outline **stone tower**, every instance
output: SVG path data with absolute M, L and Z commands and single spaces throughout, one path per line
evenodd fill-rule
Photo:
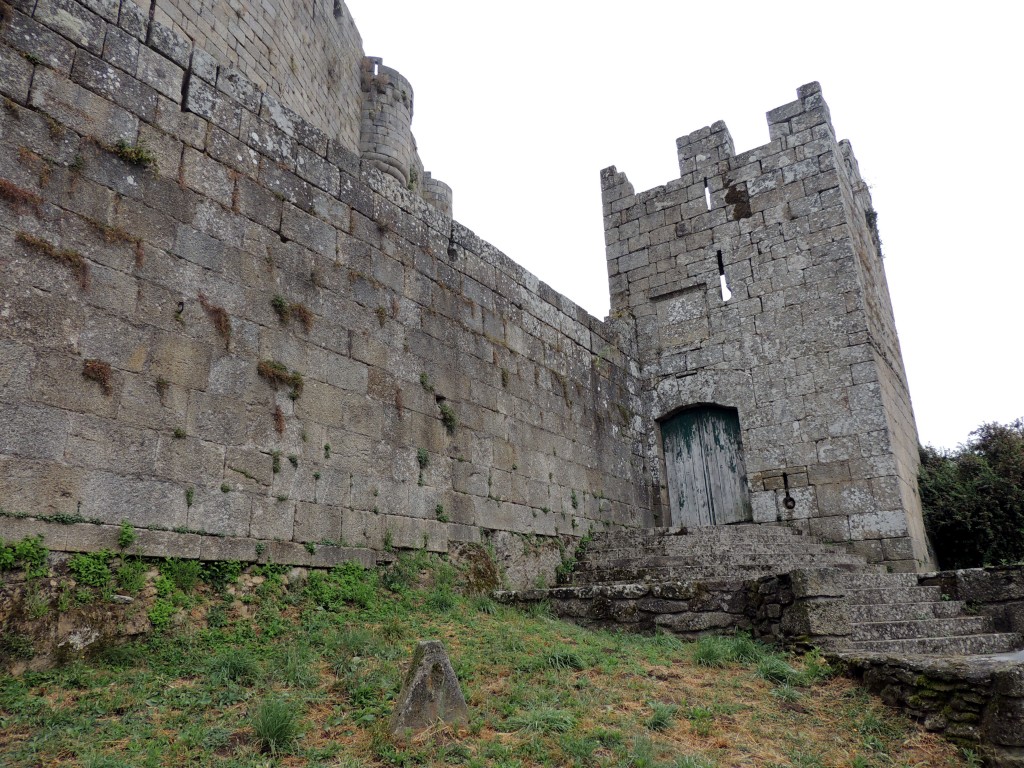
M 677 140 L 680 179 L 639 194 L 614 166 L 601 172 L 612 315 L 632 324 L 636 333 L 647 432 L 646 459 L 653 478 L 653 503 L 664 523 L 697 525 L 744 521 L 791 524 L 902 571 L 931 566 L 917 489 L 917 435 L 880 253 L 874 210 L 848 141 L 837 141 L 818 83 L 798 88 L 798 100 L 768 112 L 770 143 L 736 156 L 725 123 L 718 122 Z

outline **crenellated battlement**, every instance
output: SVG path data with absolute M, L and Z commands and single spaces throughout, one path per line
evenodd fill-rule
M 770 143 L 737 155 L 726 125 L 720 121 L 677 139 L 680 178 L 636 194 L 626 175 L 610 167 L 601 176 L 612 313 L 629 318 L 636 330 L 642 374 L 653 382 L 645 397 L 646 418 L 658 425 L 692 405 L 712 403 L 736 411 L 746 463 L 744 482 L 751 491 L 753 522 L 788 522 L 829 540 L 846 542 L 871 559 L 910 568 L 930 563 L 916 491 L 916 432 L 874 225 L 874 213 L 849 142 L 837 142 L 819 84 L 799 87 L 796 100 L 767 113 Z M 694 524 L 672 499 L 673 470 L 656 428 L 649 433 L 648 464 L 668 472 L 654 481 L 662 490 L 663 519 L 676 524 Z

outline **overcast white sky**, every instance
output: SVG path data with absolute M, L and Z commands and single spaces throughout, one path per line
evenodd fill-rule
M 415 91 L 414 131 L 426 169 L 453 187 L 455 218 L 600 318 L 609 310 L 598 171 L 615 164 L 640 192 L 678 177 L 674 139 L 723 118 L 740 152 L 768 142 L 764 112 L 793 100 L 798 85 L 820 80 L 839 138 L 850 138 L 877 210 L 889 284 L 922 442 L 952 449 L 983 421 L 1007 422 L 1024 415 L 1021 393 L 1024 359 L 1021 337 L 1024 274 L 1019 187 L 1024 175 L 1021 32 L 1024 13 L 1016 3 L 876 2 L 814 3 L 639 1 L 631 3 L 450 0 L 347 0 L 369 55 L 380 56 L 409 79 Z

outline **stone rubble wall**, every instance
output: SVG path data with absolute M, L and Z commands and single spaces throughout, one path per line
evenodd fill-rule
M 447 549 L 502 533 L 521 538 L 579 536 L 591 528 L 652 525 L 640 430 L 637 367 L 615 328 L 597 320 L 434 207 L 364 163 L 340 140 L 282 107 L 274 97 L 125 2 L 23 0 L 6 7 L 0 34 L 0 302 L 0 538 L 43 533 L 50 547 L 85 551 L 113 546 L 121 521 L 135 525 L 146 554 L 328 565 L 352 555 L 345 547 Z
M 670 524 L 658 422 L 691 405 L 712 403 L 738 409 L 754 522 L 784 522 L 831 542 L 848 542 L 852 551 L 898 570 L 928 569 L 931 563 L 917 493 L 916 433 L 867 192 L 848 144 L 837 143 L 818 83 L 799 88 L 797 100 L 768 112 L 771 143 L 737 155 L 725 124 L 718 122 L 677 140 L 681 178 L 637 194 L 624 174 L 611 167 L 601 173 L 612 315 L 635 326 L 645 390 L 642 415 L 647 439 L 645 451 L 654 486 L 654 510 L 664 525 Z M 787 474 L 795 509 L 784 508 L 783 473 Z M 724 272 L 732 297 L 725 301 L 720 286 L 720 270 Z
M 966 658 L 920 657 L 897 658 L 880 655 L 866 655 L 862 657 L 840 659 L 848 673 L 858 679 L 888 705 L 898 707 L 927 728 L 982 753 L 985 765 L 994 768 L 1010 768 L 1024 764 L 1024 663 L 981 657 Z
M 684 638 L 693 639 L 708 635 L 740 631 L 775 644 L 804 648 L 834 637 L 816 634 L 815 617 L 808 623 L 807 616 L 820 616 L 817 605 L 810 611 L 803 610 L 809 601 L 818 601 L 818 596 L 801 594 L 789 574 L 748 578 L 724 578 L 675 581 L 668 582 L 603 584 L 494 592 L 495 598 L 502 603 L 524 606 L 541 601 L 547 602 L 555 615 L 585 627 L 647 634 L 659 631 L 667 631 Z M 835 628 L 830 624 L 826 629 L 830 632 Z

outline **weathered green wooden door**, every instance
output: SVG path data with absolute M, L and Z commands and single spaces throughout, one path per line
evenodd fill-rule
M 743 463 L 738 415 L 737 410 L 716 406 L 703 406 L 684 411 L 662 423 L 661 428 L 668 483 L 672 524 L 699 527 L 751 521 L 752 516 Z

